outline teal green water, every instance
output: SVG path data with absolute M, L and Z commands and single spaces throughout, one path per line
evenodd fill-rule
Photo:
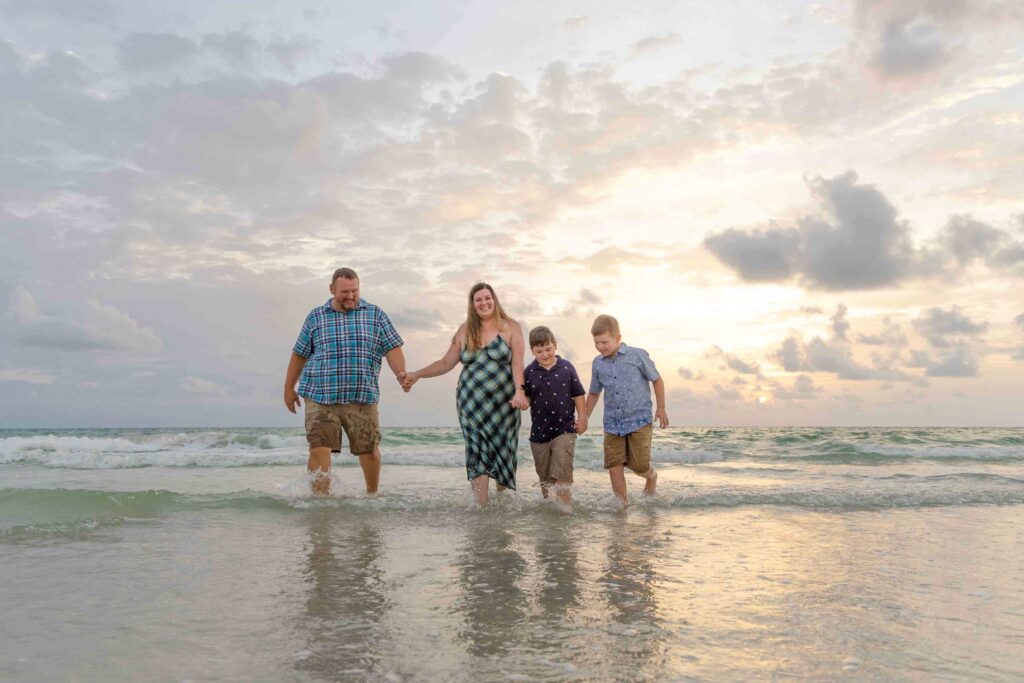
M 304 441 L 295 430 L 227 430 L 0 431 L 0 626 L 0 680 L 382 680 L 723 680 L 781 678 L 844 680 L 1020 680 L 1024 670 L 1024 433 L 1020 430 L 861 429 L 667 430 L 656 434 L 654 460 L 660 471 L 658 496 L 640 497 L 641 480 L 630 480 L 631 509 L 617 510 L 600 464 L 600 441 L 586 436 L 579 443 L 573 515 L 563 515 L 541 500 L 526 448 L 521 450 L 518 489 L 484 511 L 471 503 L 457 429 L 387 430 L 382 495 L 367 498 L 352 458 L 337 455 L 333 498 L 311 499 L 304 475 Z

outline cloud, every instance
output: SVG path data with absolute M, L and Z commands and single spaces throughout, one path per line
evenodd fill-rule
M 718 399 L 725 401 L 734 402 L 743 400 L 742 394 L 737 389 L 724 387 L 717 383 L 713 385 L 713 390 Z
M 952 345 L 962 343 L 964 337 L 973 337 L 983 332 L 988 328 L 988 323 L 977 323 L 972 321 L 964 314 L 958 306 L 954 305 L 949 309 L 943 309 L 939 307 L 933 307 L 924 312 L 921 316 L 913 321 L 913 325 L 922 335 L 926 337 L 931 345 L 937 348 L 946 348 Z
M 703 372 L 695 373 L 691 370 L 687 368 L 683 367 L 679 367 L 677 372 L 680 377 L 687 380 L 702 380 L 706 377 Z
M 853 346 L 849 338 L 850 325 L 846 318 L 848 308 L 843 304 L 839 304 L 835 313 L 830 319 L 830 336 L 827 340 L 817 335 L 805 343 L 797 333 L 791 333 L 768 357 L 789 372 L 826 372 L 835 374 L 839 379 L 858 380 L 905 380 L 910 378 L 897 366 L 899 355 L 874 355 L 870 366 L 855 359 Z
M 882 321 L 883 329 L 879 332 L 875 334 L 867 334 L 857 333 L 856 340 L 861 343 L 869 345 L 880 346 L 902 347 L 908 343 L 908 339 L 901 326 L 894 322 L 886 315 Z
M 856 24 L 852 52 L 865 55 L 865 62 L 878 78 L 901 81 L 933 77 L 953 62 L 965 60 L 970 53 L 984 50 L 995 35 L 1019 22 L 1024 15 L 1019 4 L 1011 0 L 982 0 L 942 2 L 931 0 L 906 0 L 899 2 L 884 2 L 877 0 L 858 0 L 855 8 Z
M 929 363 L 926 370 L 926 375 L 934 377 L 972 377 L 978 375 L 978 360 L 972 351 L 965 347 L 957 347 L 944 354 L 937 360 Z
M 938 27 L 926 19 L 912 18 L 897 18 L 886 23 L 879 42 L 868 63 L 887 76 L 893 77 L 898 76 L 916 75 L 932 71 L 949 61 L 950 55 Z
M 229 393 L 225 387 L 215 382 L 198 377 L 192 376 L 186 376 L 181 381 L 181 387 L 187 392 L 212 397 L 218 397 L 225 396 Z
M 1022 313 L 1015 317 L 1013 321 L 1017 326 L 1024 328 L 1024 311 Z
M 32 384 L 49 385 L 55 382 L 56 376 L 36 370 L 27 368 L 0 368 L 0 382 L 19 382 Z
M 807 181 L 819 212 L 801 217 L 792 228 L 773 223 L 761 230 L 732 228 L 708 235 L 702 245 L 746 282 L 783 282 L 795 278 L 806 288 L 814 290 L 839 291 L 867 290 L 897 286 L 910 277 L 950 276 L 979 258 L 992 268 L 1014 272 L 1024 261 L 1024 242 L 1013 239 L 1010 234 L 965 216 L 953 216 L 935 241 L 919 249 L 912 244 L 909 226 L 899 218 L 897 210 L 877 188 L 859 183 L 856 174 L 851 171 L 830 179 L 818 178 Z
M 682 36 L 677 33 L 666 33 L 656 36 L 650 36 L 635 42 L 630 47 L 632 56 L 637 56 L 657 51 L 665 48 L 677 46 L 682 43 Z
M 770 382 L 770 390 L 773 398 L 780 400 L 793 400 L 797 401 L 817 399 L 824 389 L 816 385 L 811 377 L 802 373 L 796 377 L 791 385 L 788 387 L 779 382 L 775 381 Z
M 167 33 L 132 33 L 125 38 L 120 47 L 121 61 L 129 70 L 148 70 L 177 64 L 198 54 L 200 50 L 195 43 L 178 35 Z
M 130 316 L 114 306 L 90 300 L 56 315 L 43 314 L 34 296 L 24 287 L 19 286 L 11 293 L 7 315 L 12 324 L 10 330 L 13 337 L 22 345 L 78 352 L 101 350 L 118 350 L 142 353 L 154 353 L 162 348 L 162 341 L 151 328 L 141 326 Z
M 841 290 L 873 289 L 895 284 L 910 272 L 914 254 L 907 225 L 898 220 L 896 209 L 875 187 L 858 183 L 856 174 L 851 171 L 831 179 L 817 178 L 808 181 L 812 196 L 819 206 L 819 213 L 805 216 L 792 228 L 770 228 L 765 231 L 728 230 L 708 237 L 703 243 L 713 254 L 747 281 L 783 281 L 797 275 L 804 286 L 812 289 Z
M 742 358 L 734 354 L 725 352 L 722 348 L 714 344 L 704 355 L 709 358 L 720 358 L 725 362 L 725 366 L 741 374 L 747 374 L 760 375 L 760 365 L 755 361 Z

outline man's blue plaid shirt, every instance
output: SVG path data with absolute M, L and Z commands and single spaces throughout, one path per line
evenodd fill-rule
M 301 373 L 298 394 L 317 403 L 328 404 L 360 403 L 375 404 L 379 401 L 378 379 L 384 354 L 404 343 L 383 310 L 360 299 L 357 308 L 349 312 L 340 312 L 333 309 L 330 298 L 327 303 L 312 310 L 306 318 L 293 350 L 297 354 L 308 359 Z

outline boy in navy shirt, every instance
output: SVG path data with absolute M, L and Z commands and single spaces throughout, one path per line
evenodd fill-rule
M 543 495 L 548 498 L 549 489 L 553 489 L 559 501 L 569 507 L 572 500 L 573 463 L 576 435 L 587 430 L 587 416 L 584 396 L 586 392 L 573 365 L 556 354 L 557 343 L 551 329 L 541 326 L 532 329 L 529 334 L 529 343 L 535 359 L 526 369 L 524 375 L 524 390 L 530 402 L 532 424 L 530 436 L 530 444 Z

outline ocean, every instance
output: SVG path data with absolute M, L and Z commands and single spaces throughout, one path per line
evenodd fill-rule
M 332 497 L 310 497 L 304 435 L 293 429 L 211 429 L 0 430 L 0 681 L 336 681 L 953 680 L 1007 681 L 1024 679 L 1024 429 L 755 428 L 655 430 L 653 460 L 660 474 L 658 496 L 641 495 L 643 480 L 627 474 L 632 506 L 619 510 L 602 467 L 600 435 L 592 431 L 578 440 L 573 513 L 565 514 L 541 498 L 525 434 L 521 440 L 517 491 L 504 494 L 486 509 L 475 509 L 465 475 L 460 432 L 448 428 L 384 429 L 381 495 L 366 496 L 355 458 L 336 454 Z

